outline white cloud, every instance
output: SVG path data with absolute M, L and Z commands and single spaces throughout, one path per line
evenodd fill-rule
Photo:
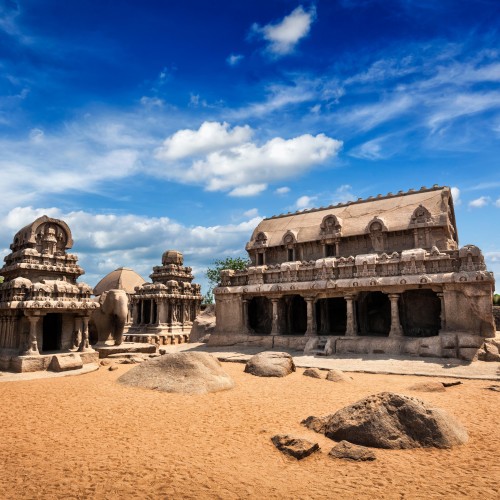
M 168 168 L 157 173 L 170 179 L 189 184 L 204 185 L 208 191 L 224 191 L 231 190 L 230 196 L 251 196 L 259 193 L 267 188 L 267 184 L 303 174 L 317 165 L 324 163 L 336 155 L 342 146 L 341 142 L 321 134 L 314 136 L 307 134 L 290 139 L 276 137 L 261 145 L 248 141 L 254 131 L 248 126 L 230 128 L 227 123 L 204 122 L 198 130 L 180 130 L 165 140 L 162 148 L 157 149 L 156 158 L 167 161 Z M 190 165 L 171 161 L 186 158 L 192 160 Z M 207 154 L 204 158 L 195 158 L 202 154 Z
M 277 188 L 274 192 L 276 193 L 274 194 L 282 195 L 286 194 L 290 192 L 290 188 L 285 186 L 283 187 Z
M 495 202 L 495 206 L 499 208 L 500 208 L 500 198 L 498 198 Z
M 357 198 L 352 192 L 352 186 L 348 184 L 344 184 L 335 190 L 332 199 L 331 204 L 338 203 L 343 203 L 354 200 Z
M 250 218 L 257 217 L 258 215 L 258 210 L 257 208 L 253 208 L 248 210 L 243 213 L 244 216 Z
M 15 207 L 6 214 L 0 227 L 0 249 L 4 248 L 6 253 L 14 235 L 20 228 L 44 214 L 64 220 L 70 226 L 75 244 L 72 250 L 79 258 L 79 263 L 87 273 L 80 279 L 93 286 L 107 273 L 121 266 L 130 267 L 147 279 L 154 265 L 160 265 L 162 253 L 168 249 L 178 249 L 184 253 L 185 264 L 194 268 L 197 283 L 206 284 L 204 270 L 212 264 L 214 257 L 228 255 L 245 255 L 244 247 L 254 229 L 262 219 L 253 209 L 245 214 L 246 220 L 238 224 L 233 224 L 210 226 L 186 226 L 168 217 L 149 217 L 130 214 L 121 215 L 111 214 L 95 214 L 83 211 L 65 212 L 58 208 L 35 208 L 29 207 Z
M 459 188 L 457 187 L 451 187 L 451 192 L 453 200 L 454 206 L 458 206 L 461 205 L 462 200 L 461 202 L 460 195 L 461 193 Z
M 296 201 L 296 205 L 297 209 L 301 209 L 310 208 L 312 207 L 312 205 L 317 198 L 316 196 L 312 196 L 312 197 L 304 195 L 304 196 L 299 197 Z
M 385 156 L 382 152 L 382 148 L 381 144 L 382 140 L 379 138 L 377 138 L 372 140 L 368 141 L 356 148 L 352 150 L 349 154 L 357 158 L 371 160 L 379 160 L 385 158 Z
M 145 96 L 141 97 L 140 102 L 143 106 L 150 108 L 156 107 L 160 108 L 164 106 L 164 100 L 161 100 L 163 99 L 156 97 L 152 97 Z
M 233 189 L 229 192 L 229 196 L 238 197 L 245 197 L 254 196 L 261 193 L 267 189 L 267 184 L 248 184 L 248 185 L 237 187 Z
M 247 125 L 241 127 L 237 126 L 231 129 L 228 123 L 208 122 L 204 122 L 198 130 L 184 129 L 178 131 L 164 141 L 163 146 L 157 149 L 156 156 L 158 159 L 169 160 L 176 160 L 191 156 L 201 155 L 239 144 L 250 139 L 252 135 L 252 129 Z
M 292 53 L 296 46 L 301 39 L 308 35 L 312 23 L 316 17 L 316 11 L 314 5 L 309 11 L 305 11 L 303 7 L 299 6 L 280 21 L 274 24 L 268 24 L 262 27 L 257 24 L 252 25 L 252 32 L 259 35 L 268 42 L 267 50 L 272 54 L 276 56 L 283 56 Z
M 231 66 L 235 66 L 239 64 L 242 60 L 244 57 L 243 55 L 239 54 L 230 54 L 227 58 L 226 60 L 227 64 Z
M 490 198 L 486 196 L 482 196 L 478 198 L 469 202 L 469 207 L 472 208 L 481 208 L 489 204 L 490 202 Z

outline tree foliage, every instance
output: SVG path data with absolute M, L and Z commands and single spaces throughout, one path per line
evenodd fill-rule
M 493 304 L 496 305 L 500 306 L 500 294 L 494 294 L 493 299 Z
M 206 275 L 210 284 L 210 287 L 208 291 L 204 296 L 204 303 L 209 304 L 214 302 L 213 294 L 213 290 L 220 282 L 220 272 L 225 269 L 231 269 L 236 271 L 245 269 L 250 263 L 249 259 L 241 257 L 228 257 L 224 259 L 218 259 L 214 261 L 213 267 L 207 268 Z

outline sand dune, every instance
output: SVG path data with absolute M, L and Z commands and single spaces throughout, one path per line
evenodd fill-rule
M 466 380 L 463 385 L 432 393 L 407 390 L 423 378 L 391 375 L 352 374 L 354 381 L 349 384 L 339 384 L 302 376 L 303 368 L 285 378 L 264 379 L 243 373 L 243 364 L 224 363 L 224 368 L 236 381 L 235 389 L 208 395 L 188 396 L 127 387 L 116 383 L 116 379 L 132 366 L 123 364 L 114 372 L 103 369 L 85 376 L 0 383 L 1 410 L 0 451 L 0 497 L 4 499 L 37 498 L 79 499 L 84 498 L 277 498 L 500 498 L 500 429 L 498 425 L 500 394 L 483 389 L 492 383 Z M 335 443 L 299 425 L 306 416 L 330 413 L 369 394 L 388 390 L 413 395 L 446 409 L 468 428 L 470 439 L 467 445 L 447 450 L 377 450 L 376 462 L 354 463 L 331 459 L 326 455 Z M 300 462 L 284 456 L 274 448 L 269 438 L 276 433 L 286 433 L 318 441 L 323 451 Z

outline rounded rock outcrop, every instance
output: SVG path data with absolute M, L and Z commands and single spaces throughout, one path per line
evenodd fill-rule
M 369 396 L 330 415 L 322 417 L 309 417 L 301 423 L 311 429 L 325 434 L 328 438 L 338 441 L 345 440 L 355 444 L 377 448 L 396 449 L 406 449 L 424 447 L 448 448 L 467 442 L 468 436 L 465 428 L 444 410 L 432 407 L 419 399 L 389 392 Z
M 291 355 L 284 352 L 261 352 L 248 360 L 244 371 L 253 375 L 263 377 L 284 377 L 297 370 L 296 368 Z
M 207 353 L 197 352 L 183 352 L 165 355 L 147 360 L 130 370 L 119 378 L 119 382 L 125 385 L 174 393 L 203 394 L 227 390 L 234 387 L 234 381 L 223 369 L 221 363 L 213 356 Z

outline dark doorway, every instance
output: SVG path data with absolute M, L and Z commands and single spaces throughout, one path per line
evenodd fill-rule
M 316 302 L 316 317 L 318 334 L 325 335 L 345 335 L 347 319 L 347 313 L 346 300 L 343 298 L 329 298 L 327 299 L 321 299 Z
M 280 308 L 282 312 L 283 321 L 281 323 L 283 326 L 282 334 L 298 335 L 303 335 L 307 329 L 307 305 L 303 297 L 296 295 L 283 297 L 280 301 Z
M 401 322 L 403 329 L 405 335 L 413 337 L 426 337 L 438 335 L 441 324 L 440 316 L 441 312 L 441 302 L 436 293 L 431 290 L 425 289 L 419 290 L 410 290 L 403 293 L 400 299 L 400 310 Z
M 150 324 L 151 320 L 151 300 L 149 299 L 145 299 L 144 301 L 143 299 L 142 312 L 143 310 L 142 319 L 142 323 L 145 324 Z
M 62 321 L 62 314 L 58 313 L 48 313 L 43 318 L 42 348 L 42 352 L 56 351 L 61 349 Z
M 253 297 L 248 304 L 249 326 L 256 334 L 270 334 L 272 326 L 272 305 L 270 300 L 265 297 Z
M 364 292 L 360 294 L 357 304 L 360 335 L 383 336 L 388 336 L 391 328 L 391 308 L 390 301 L 387 295 L 381 292 Z

